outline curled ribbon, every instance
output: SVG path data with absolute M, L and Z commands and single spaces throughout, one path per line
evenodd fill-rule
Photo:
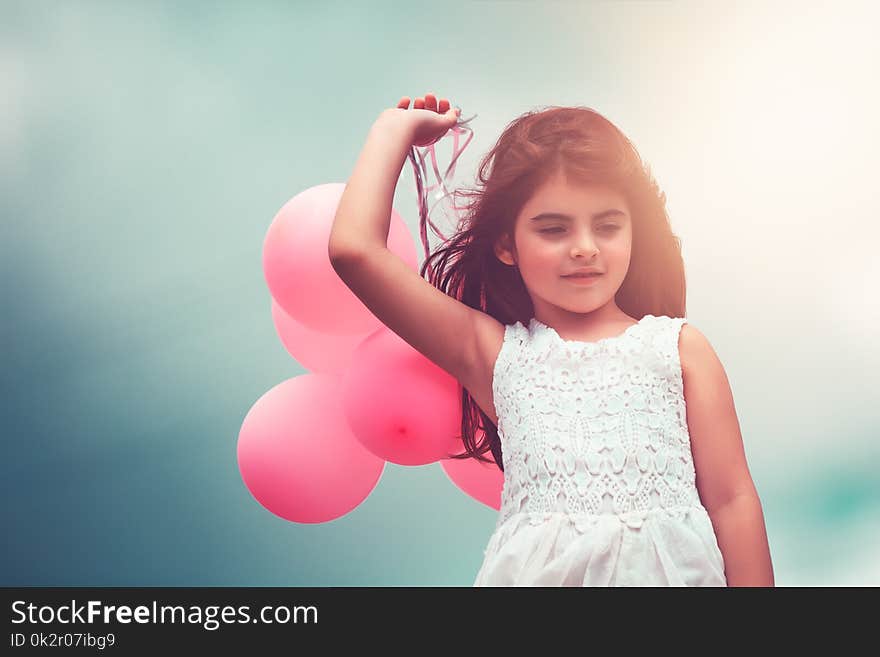
M 473 130 L 467 125 L 478 115 L 474 115 L 465 120 L 459 119 L 450 130 L 453 134 L 453 154 L 445 172 L 441 176 L 433 143 L 422 149 L 410 148 L 409 159 L 413 167 L 416 181 L 416 191 L 418 199 L 420 220 L 420 235 L 426 260 L 430 254 L 427 231 L 427 226 L 430 225 L 435 235 L 445 242 L 446 238 L 430 218 L 430 214 L 439 202 L 453 195 L 446 185 L 454 175 L 456 163 L 461 154 L 473 138 Z M 430 155 L 433 171 L 437 183 L 428 187 L 424 186 L 428 179 L 427 155 Z M 460 226 L 461 218 L 458 213 L 460 209 L 453 200 L 451 206 Z M 429 207 L 428 194 L 435 190 L 435 203 Z M 469 133 L 466 141 L 459 147 L 459 138 L 462 133 Z M 427 268 L 429 275 L 434 274 L 429 264 Z

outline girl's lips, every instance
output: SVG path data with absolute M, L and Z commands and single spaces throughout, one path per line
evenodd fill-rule
M 590 285 L 596 282 L 600 277 L 601 279 L 602 274 L 598 274 L 594 275 L 577 275 L 563 276 L 565 279 L 570 281 L 575 284 L 580 285 Z

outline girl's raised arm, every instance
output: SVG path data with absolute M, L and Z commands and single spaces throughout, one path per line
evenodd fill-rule
M 411 346 L 454 377 L 466 388 L 486 384 L 487 345 L 501 342 L 504 327 L 491 316 L 465 305 L 433 286 L 386 247 L 394 190 L 411 144 L 421 142 L 433 130 L 438 138 L 454 125 L 455 117 L 451 110 L 442 115 L 433 110 L 395 108 L 384 111 L 373 125 L 338 206 L 328 245 L 328 254 L 333 267 L 341 279 L 375 316 Z

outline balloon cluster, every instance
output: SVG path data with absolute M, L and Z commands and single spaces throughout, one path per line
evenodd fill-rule
M 328 183 L 306 189 L 289 200 L 274 217 L 263 244 L 263 267 L 271 298 L 271 310 L 275 329 L 286 351 L 309 372 L 286 380 L 264 393 L 251 407 L 240 428 L 237 455 L 240 472 L 249 491 L 263 507 L 286 520 L 302 523 L 323 523 L 345 515 L 362 503 L 377 486 L 387 462 L 414 467 L 438 461 L 450 481 L 475 500 L 499 510 L 503 475 L 496 465 L 473 459 L 450 459 L 451 454 L 462 454 L 460 386 L 456 380 L 384 326 L 338 277 L 329 260 L 327 245 L 336 210 L 345 187 L 343 183 Z M 418 272 L 415 244 L 402 217 L 392 208 L 387 248 Z

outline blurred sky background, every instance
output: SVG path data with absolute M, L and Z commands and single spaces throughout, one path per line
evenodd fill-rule
M 471 586 L 497 514 L 451 485 L 438 463 L 414 468 L 388 464 L 374 492 L 351 513 L 327 524 L 288 523 L 262 507 L 244 486 L 235 456 L 239 429 L 248 410 L 266 390 L 306 371 L 288 354 L 274 329 L 262 266 L 263 239 L 275 214 L 288 199 L 311 186 L 348 179 L 372 121 L 400 98 L 434 91 L 473 115 L 474 138 L 456 168 L 456 184 L 472 184 L 477 162 L 511 120 L 527 110 L 552 105 L 587 105 L 607 116 L 634 142 L 665 192 L 673 228 L 682 241 L 688 284 L 688 317 L 712 342 L 730 378 L 752 474 L 762 499 L 777 585 L 880 585 L 880 384 L 878 175 L 880 46 L 876 2 L 477 1 L 473 2 L 60 2 L 0 1 L 0 196 L 3 297 L 3 586 Z M 405 163 L 394 202 L 417 242 L 418 213 L 412 167 Z

